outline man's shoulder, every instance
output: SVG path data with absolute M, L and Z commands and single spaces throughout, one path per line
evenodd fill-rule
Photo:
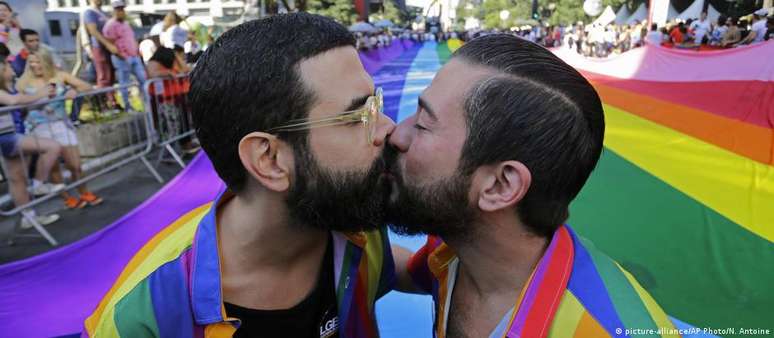
M 198 225 L 209 209 L 209 203 L 189 212 L 161 230 L 138 251 L 125 267 L 110 289 L 100 302 L 97 308 L 85 322 L 86 331 L 91 335 L 100 332 L 110 335 L 118 330 L 117 326 L 122 320 L 124 324 L 130 323 L 142 326 L 155 321 L 153 308 L 161 303 L 178 302 L 181 307 L 186 307 L 190 304 L 185 292 L 181 297 L 173 297 L 168 291 L 187 290 L 188 271 L 192 257 L 192 245 Z
M 104 16 L 106 15 L 102 12 L 93 8 L 88 8 L 84 10 L 83 14 L 86 20 L 95 20 L 100 17 Z

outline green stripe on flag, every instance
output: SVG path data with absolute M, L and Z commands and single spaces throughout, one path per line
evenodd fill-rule
M 774 280 L 774 244 L 750 232 L 677 190 L 606 148 L 599 165 L 571 207 L 570 223 L 579 234 L 593 241 L 597 247 L 618 262 L 637 279 L 669 315 L 699 327 L 773 328 L 771 306 L 774 302 L 774 294 L 771 290 Z
M 145 279 L 116 304 L 115 308 L 114 317 L 117 330 L 121 337 L 159 337 L 159 333 L 149 287 L 148 279 Z
M 605 255 L 598 251 L 594 244 L 584 238 L 580 238 L 583 244 L 594 263 L 594 265 L 608 292 L 622 323 L 628 328 L 634 329 L 653 330 L 657 332 L 658 328 L 638 294 L 629 281 L 615 262 Z M 643 335 L 644 337 L 655 336 L 659 335 Z
M 449 48 L 447 42 L 441 42 L 437 44 L 436 51 L 438 55 L 441 65 L 443 65 L 448 62 L 450 58 L 452 53 Z

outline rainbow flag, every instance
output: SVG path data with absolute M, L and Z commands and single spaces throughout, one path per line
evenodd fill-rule
M 607 129 L 604 157 L 572 208 L 570 223 L 577 233 L 592 240 L 596 247 L 623 265 L 672 317 L 700 328 L 735 328 L 738 337 L 740 328 L 774 328 L 774 290 L 774 168 L 774 61 L 774 41 L 759 45 L 726 51 L 697 53 L 649 48 L 636 49 L 614 59 L 598 61 L 584 59 L 564 49 L 555 52 L 585 74 L 597 88 L 605 102 Z M 111 225 L 82 240 L 36 257 L 0 266 L 0 336 L 45 337 L 78 334 L 83 323 L 132 256 L 149 240 L 181 215 L 213 199 L 222 185 L 206 157 L 200 155 L 188 168 L 150 199 Z M 385 110 L 396 122 L 414 113 L 418 96 L 461 42 L 453 40 L 442 43 L 397 41 L 384 50 L 361 53 L 361 60 L 377 85 L 385 88 Z M 429 337 L 432 333 L 432 300 L 427 296 L 392 293 L 375 304 L 382 337 Z M 392 242 L 416 249 L 425 242 L 424 238 L 391 236 Z
M 725 336 L 743 336 L 741 329 L 768 329 L 774 332 L 774 242 L 774 58 L 774 41 L 753 46 L 714 52 L 679 51 L 650 46 L 633 50 L 608 60 L 588 60 L 566 49 L 557 49 L 555 53 L 584 74 L 593 84 L 603 100 L 606 119 L 605 151 L 595 172 L 571 208 L 571 223 L 578 232 L 589 239 L 633 274 L 671 316 L 700 328 L 718 329 L 708 332 Z

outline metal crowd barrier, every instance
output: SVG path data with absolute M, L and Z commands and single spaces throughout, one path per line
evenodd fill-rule
M 10 158 L 0 157 L 0 162 L 8 178 L 9 191 L 14 190 L 18 194 L 29 193 L 29 202 L 19 205 L 8 211 L 0 210 L 0 216 L 10 217 L 20 214 L 40 235 L 20 235 L 21 222 L 17 222 L 8 244 L 13 244 L 15 237 L 42 236 L 53 246 L 59 245 L 57 241 L 30 212 L 26 212 L 55 197 L 63 191 L 70 190 L 139 159 L 158 182 L 163 183 L 163 179 L 146 157 L 153 150 L 154 140 L 153 118 L 147 108 L 147 92 L 140 91 L 141 96 L 146 103 L 146 108 L 139 112 L 128 109 L 106 121 L 106 113 L 113 109 L 108 107 L 106 96 L 112 94 L 117 98 L 121 89 L 132 89 L 143 90 L 137 84 L 131 84 L 94 90 L 80 94 L 70 102 L 70 111 L 65 117 L 60 111 L 67 106 L 67 98 L 58 97 L 25 105 L 11 106 L 0 108 L 0 134 L 31 138 L 40 150 L 40 143 L 47 139 L 54 138 L 66 143 L 78 143 L 82 154 L 103 159 L 91 162 L 97 169 L 75 181 L 67 184 L 64 190 L 52 191 L 37 198 L 28 188 L 30 180 L 29 173 L 30 153 L 26 153 L 19 146 L 19 153 Z M 105 123 L 86 123 L 77 125 L 77 112 L 89 106 L 95 114 L 96 121 Z M 18 124 L 21 115 L 26 115 L 25 121 L 29 129 L 23 134 L 16 134 L 15 120 Z M 91 139 L 76 136 L 89 132 L 98 136 Z M 50 183 L 50 174 L 42 180 Z M 86 163 L 82 156 L 81 167 Z M 19 184 L 25 185 L 22 190 Z M 38 165 L 45 165 L 38 161 Z
M 181 168 L 185 168 L 185 164 L 179 152 L 182 143 L 191 147 L 195 131 L 193 126 L 190 107 L 187 97 L 190 85 L 188 74 L 181 74 L 174 76 L 148 79 L 145 84 L 146 101 L 145 106 L 151 119 L 151 126 L 154 132 L 155 145 L 165 150 Z M 162 161 L 165 152 L 160 150 L 156 165 Z

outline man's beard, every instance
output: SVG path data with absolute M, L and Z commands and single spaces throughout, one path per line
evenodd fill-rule
M 375 229 L 384 225 L 386 200 L 389 192 L 389 181 L 383 176 L 386 166 L 382 156 L 377 157 L 367 171 L 351 171 L 337 172 L 320 166 L 308 146 L 302 144 L 295 148 L 296 167 L 295 181 L 292 185 L 287 198 L 287 203 L 291 218 L 298 223 L 320 229 L 344 232 L 354 232 Z
M 389 169 L 393 177 L 393 192 L 387 203 L 387 212 L 386 219 L 391 229 L 399 234 L 406 235 L 426 234 L 439 236 L 445 239 L 453 238 L 458 239 L 466 239 L 474 234 L 473 223 L 477 212 L 475 208 L 470 205 L 468 195 L 471 183 L 471 176 L 462 174 L 458 172 L 451 176 L 435 180 L 430 183 L 419 186 L 406 183 L 399 168 L 395 164 L 394 156 L 388 153 L 393 150 L 385 150 L 385 156 Z

